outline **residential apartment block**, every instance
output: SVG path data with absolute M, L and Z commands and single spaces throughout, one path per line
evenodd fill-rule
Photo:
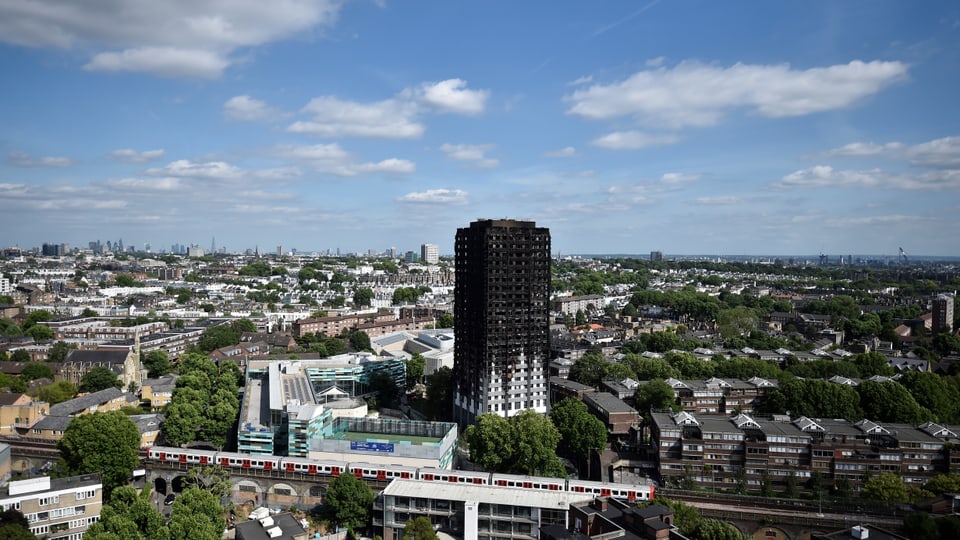
M 851 488 L 858 489 L 868 476 L 886 472 L 896 473 L 909 484 L 919 486 L 937 474 L 960 472 L 960 453 L 954 448 L 960 441 L 960 427 L 939 425 L 931 422 L 918 426 L 902 424 L 880 424 L 867 420 L 856 422 L 833 419 L 789 418 L 781 415 L 766 419 L 743 414 L 732 417 L 716 415 L 697 415 L 685 411 L 674 414 L 652 413 L 651 450 L 656 452 L 659 469 L 664 481 L 688 481 L 705 488 L 759 490 L 766 481 L 774 491 L 785 491 L 790 476 L 801 491 L 816 472 L 827 487 L 844 480 Z
M 488 412 L 505 417 L 515 416 L 525 409 L 545 414 L 549 407 L 547 394 L 546 365 L 550 358 L 549 309 L 551 243 L 549 230 L 529 221 L 499 220 L 480 220 L 457 230 L 455 245 L 455 292 L 454 419 L 462 426 L 472 424 L 477 417 Z
M 0 487 L 0 507 L 4 510 L 14 509 L 20 511 L 29 522 L 29 529 L 34 535 L 51 540 L 80 540 L 89 525 L 99 520 L 102 503 L 102 484 L 98 474 L 85 475 L 55 479 L 42 477 L 10 482 L 6 487 Z

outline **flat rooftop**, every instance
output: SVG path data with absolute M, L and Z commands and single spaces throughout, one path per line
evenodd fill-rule
M 465 502 L 466 501 L 534 508 L 546 508 L 567 510 L 571 503 L 589 501 L 595 497 L 591 494 L 527 490 L 519 488 L 511 488 L 496 486 L 481 486 L 438 482 L 427 486 L 424 482 L 398 479 L 394 479 L 384 490 L 384 495 Z

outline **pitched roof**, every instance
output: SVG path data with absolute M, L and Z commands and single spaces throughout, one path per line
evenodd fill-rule
M 94 405 L 102 404 L 124 395 L 124 392 L 114 387 L 112 387 L 53 405 L 50 409 L 50 415 L 57 416 L 69 416 L 82 411 Z
M 64 363 L 99 363 L 122 364 L 125 362 L 129 353 L 128 351 L 104 350 L 72 350 L 67 356 Z

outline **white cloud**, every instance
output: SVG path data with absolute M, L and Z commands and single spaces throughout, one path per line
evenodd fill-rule
M 567 157 L 572 157 L 578 154 L 573 146 L 569 146 L 558 150 L 544 152 L 544 157 L 554 157 L 558 158 Z
M 660 181 L 665 184 L 681 184 L 694 182 L 700 179 L 700 175 L 694 174 L 687 174 L 671 172 L 672 173 L 665 173 L 661 176 Z
M 127 178 L 107 180 L 103 183 L 109 187 L 115 189 L 131 190 L 162 191 L 175 191 L 185 187 L 179 178 L 167 177 L 162 178 Z
M 457 144 L 455 145 L 446 143 L 440 146 L 440 150 L 446 154 L 448 158 L 453 160 L 473 163 L 476 167 L 484 169 L 497 167 L 499 164 L 499 160 L 487 157 L 485 153 L 493 148 L 493 145 L 475 145 Z
M 705 126 L 717 124 L 727 110 L 743 107 L 751 108 L 755 113 L 772 118 L 797 116 L 844 108 L 904 78 L 909 67 L 905 63 L 877 61 L 865 62 L 856 60 L 846 64 L 803 70 L 792 69 L 789 65 L 762 65 L 736 64 L 728 68 L 707 65 L 696 62 L 684 62 L 671 69 L 663 67 L 639 72 L 622 81 L 607 85 L 598 84 L 575 92 L 565 98 L 571 105 L 567 113 L 589 119 L 613 119 L 626 116 L 634 117 L 641 124 L 679 128 L 689 126 Z
M 193 50 L 170 47 L 143 47 L 114 52 L 105 52 L 95 55 L 88 64 L 84 65 L 84 69 L 91 71 L 126 71 L 143 72 L 167 78 L 197 78 L 214 79 L 219 77 L 229 62 L 218 53 L 202 50 Z
M 931 167 L 954 168 L 960 168 L 960 137 L 945 137 L 916 145 L 909 148 L 907 155 L 913 164 Z
M 676 143 L 680 140 L 679 136 L 672 134 L 654 134 L 631 130 L 627 131 L 613 132 L 593 140 L 591 144 L 600 148 L 613 149 L 640 149 L 655 146 L 659 146 Z
M 216 179 L 220 180 L 240 178 L 244 172 L 239 168 L 222 161 L 199 163 L 194 163 L 188 160 L 177 160 L 163 167 L 157 168 L 151 168 L 146 171 L 149 175 L 158 176 L 186 177 L 195 178 Z
M 96 51 L 86 69 L 142 71 L 169 77 L 217 77 L 232 62 L 231 55 L 236 50 L 287 38 L 303 31 L 334 23 L 341 4 L 341 0 L 277 0 L 269 2 L 254 0 L 234 0 L 227 2 L 207 2 L 192 0 L 107 0 L 95 2 L 76 2 L 72 0 L 46 0 L 42 2 L 0 2 L 0 40 L 21 46 L 48 47 Z
M 412 93 L 418 101 L 428 106 L 442 111 L 470 115 L 480 114 L 484 111 L 487 98 L 489 97 L 489 90 L 471 90 L 466 88 L 467 82 L 461 79 L 454 78 L 434 83 L 425 83 Z
M 408 160 L 393 158 L 386 159 L 379 162 L 356 163 L 352 154 L 336 144 L 319 144 L 317 145 L 281 145 L 276 147 L 271 151 L 272 155 L 283 158 L 292 159 L 304 162 L 317 171 L 335 174 L 341 176 L 355 176 L 360 174 L 379 173 L 408 174 L 416 171 L 416 166 L 414 162 Z
M 960 190 L 960 170 L 938 170 L 907 174 L 886 172 L 879 169 L 863 170 L 837 170 L 830 166 L 819 165 L 814 167 L 793 172 L 787 175 L 780 181 L 773 184 L 775 188 L 788 189 L 792 188 L 845 187 L 871 187 L 881 189 L 904 190 Z
M 574 80 L 567 83 L 568 86 L 577 86 L 585 84 L 592 83 L 593 77 L 589 75 L 587 76 L 582 76 Z
M 420 138 L 426 129 L 418 119 L 424 112 L 431 111 L 475 115 L 483 112 L 489 92 L 485 90 L 471 90 L 466 88 L 466 82 L 460 79 L 450 79 L 435 83 L 423 83 L 418 87 L 405 89 L 390 99 L 366 103 L 345 100 L 332 96 L 320 96 L 313 99 L 301 110 L 310 119 L 293 122 L 285 129 L 289 132 L 306 134 L 326 138 L 359 137 L 398 139 Z
M 448 189 L 442 188 L 408 193 L 402 196 L 398 199 L 400 202 L 430 204 L 446 204 L 459 205 L 466 204 L 469 194 L 465 191 L 457 189 Z
M 248 121 L 269 121 L 284 116 L 283 112 L 270 107 L 263 101 L 252 98 L 247 95 L 239 95 L 228 100 L 224 105 L 224 115 L 235 120 Z
M 896 223 L 904 223 L 922 221 L 927 221 L 930 219 L 920 216 L 896 215 L 881 215 L 879 216 L 851 217 L 841 218 L 830 218 L 825 220 L 826 225 L 832 227 L 844 227 L 860 225 L 871 225 Z
M 649 59 L 644 63 L 648 67 L 659 67 L 664 64 L 666 60 L 666 56 L 660 56 L 653 58 Z
M 399 139 L 418 138 L 423 134 L 425 127 L 416 121 L 417 108 L 413 103 L 392 99 L 370 103 L 361 103 L 343 100 L 332 96 L 323 96 L 312 99 L 301 111 L 313 116 L 311 120 L 294 122 L 286 130 L 290 132 L 307 134 L 327 138 L 354 137 L 365 137 Z
M 8 153 L 8 159 L 11 164 L 20 167 L 42 167 L 61 168 L 73 165 L 75 161 L 66 157 L 55 157 L 51 156 L 35 158 L 24 152 L 14 151 Z
M 138 152 L 132 149 L 119 149 L 111 152 L 108 157 L 117 161 L 140 164 L 159 159 L 165 155 L 165 150 L 161 149 L 149 150 Z
M 716 196 L 714 197 L 699 197 L 692 200 L 693 204 L 704 205 L 731 205 L 743 203 L 743 199 L 735 196 Z
M 826 152 L 825 156 L 851 157 L 855 157 L 896 154 L 904 148 L 903 144 L 898 142 L 894 142 L 883 144 L 878 144 L 870 142 L 856 142 Z

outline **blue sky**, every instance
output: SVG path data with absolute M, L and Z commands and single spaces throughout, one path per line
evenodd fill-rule
M 352 251 L 412 249 L 427 241 L 452 254 L 454 231 L 479 217 L 529 218 L 551 229 L 554 252 L 571 253 L 875 254 L 960 255 L 960 5 L 951 1 L 641 2 L 454 1 L 200 0 L 0 0 L 0 245 L 35 246 L 47 241 L 82 246 L 99 239 L 169 250 L 172 243 L 226 246 L 231 252 L 248 248 Z

